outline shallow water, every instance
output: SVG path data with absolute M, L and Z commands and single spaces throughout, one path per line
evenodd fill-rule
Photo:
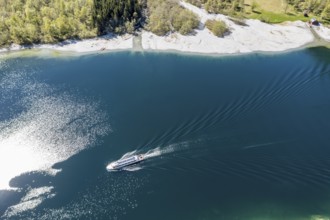
M 0 215 L 4 219 L 167 219 L 314 219 L 319 216 L 330 217 L 330 151 L 329 147 L 330 115 L 330 50 L 323 48 L 315 48 L 274 55 L 251 54 L 242 56 L 217 57 L 186 56 L 177 54 L 125 52 L 66 58 L 38 57 L 8 59 L 0 61 Z M 108 163 L 120 158 L 127 153 L 142 153 L 148 155 L 148 160 L 124 172 L 107 172 L 105 168 Z

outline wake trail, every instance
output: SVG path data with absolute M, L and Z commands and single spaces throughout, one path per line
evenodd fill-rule
M 271 142 L 259 144 L 251 145 L 243 147 L 241 148 L 245 150 L 255 148 L 263 147 L 273 145 L 284 143 L 287 143 L 292 141 L 294 140 L 283 140 L 285 141 L 281 141 Z
M 193 143 L 196 141 L 184 141 L 186 142 L 181 142 L 169 145 L 164 147 L 160 147 L 160 146 L 149 150 L 145 153 L 143 153 L 137 150 L 125 153 L 119 160 L 125 159 L 132 156 L 137 155 L 141 155 L 143 156 L 145 160 L 150 160 L 148 159 L 159 157 L 164 155 L 169 154 L 187 149 L 191 143 Z M 122 169 L 122 170 L 129 171 L 135 171 L 140 170 L 144 167 L 139 164 L 134 164 L 136 165 L 129 166 Z M 115 161 L 113 161 L 108 164 L 110 164 Z
M 127 158 L 134 155 L 139 154 L 143 155 L 145 159 L 148 159 L 161 156 L 167 154 L 173 153 L 179 151 L 181 151 L 187 149 L 192 141 L 184 141 L 186 142 L 181 142 L 173 144 L 163 147 L 159 146 L 155 148 L 149 150 L 145 153 L 143 153 L 140 151 L 136 150 L 129 152 L 125 153 L 119 160 Z

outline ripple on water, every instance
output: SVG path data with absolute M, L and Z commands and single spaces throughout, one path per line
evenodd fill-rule
M 22 219 L 38 219 L 42 220 L 55 219 L 105 219 L 114 220 L 119 219 L 129 211 L 138 207 L 136 196 L 137 191 L 144 185 L 146 178 L 140 178 L 129 172 L 125 173 L 108 173 L 97 178 L 97 184 L 94 184 L 84 190 L 77 195 L 76 199 L 73 199 L 70 203 L 59 208 L 45 208 L 41 210 L 32 210 L 28 213 L 20 213 L 19 218 Z

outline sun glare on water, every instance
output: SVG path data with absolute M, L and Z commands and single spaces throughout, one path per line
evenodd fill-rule
M 19 99 L 10 97 L 6 99 L 15 99 L 19 100 L 12 104 L 14 109 L 17 105 L 21 106 L 23 110 L 7 119 L 0 121 L 0 189 L 9 189 L 16 188 L 10 186 L 10 180 L 15 177 L 27 172 L 38 171 L 49 172 L 54 164 L 66 160 L 70 157 L 87 148 L 95 145 L 98 137 L 106 135 L 111 129 L 107 123 L 107 115 L 98 109 L 98 104 L 91 101 L 81 100 L 66 92 L 56 92 L 46 84 L 30 81 L 23 76 L 12 76 L 7 79 L 0 80 L 0 104 L 6 97 L 1 98 L 1 94 L 12 94 L 15 96 L 20 95 Z M 0 113 L 5 113 L 10 110 L 10 106 L 5 109 Z
M 9 189 L 9 181 L 14 177 L 29 170 L 35 170 L 39 168 L 40 161 L 37 159 L 35 159 L 39 157 L 31 149 L 25 148 L 20 145 L 23 144 L 18 142 L 20 141 L 15 141 L 14 139 L 16 135 L 14 137 L 10 137 L 9 139 L 2 142 L 0 149 L 0 175 L 1 173 L 0 182 L 0 189 Z

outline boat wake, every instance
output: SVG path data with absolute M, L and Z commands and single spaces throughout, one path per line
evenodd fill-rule
M 137 171 L 142 169 L 144 167 L 137 165 L 135 165 L 135 166 L 123 168 L 123 170 L 131 172 Z

